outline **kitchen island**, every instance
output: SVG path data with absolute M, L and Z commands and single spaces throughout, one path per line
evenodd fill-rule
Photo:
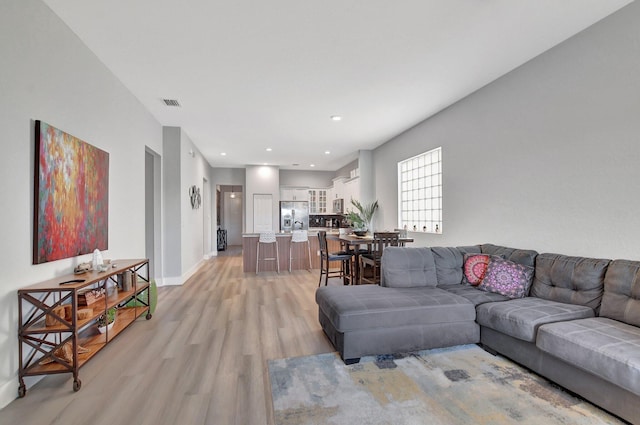
M 256 264 L 257 244 L 259 237 L 259 233 L 243 233 L 243 271 L 256 273 Z M 289 250 L 291 243 L 291 232 L 280 232 L 276 234 L 279 257 L 279 267 L 281 272 L 288 271 L 289 267 Z M 323 230 L 327 231 L 327 235 L 333 234 L 338 235 L 338 228 L 311 228 L 308 232 L 311 254 L 311 261 L 312 269 L 320 269 L 319 243 L 317 235 L 318 231 Z M 306 244 L 302 243 L 294 243 L 292 252 L 293 260 L 291 266 L 291 270 L 306 270 L 309 266 L 308 253 Z M 261 246 L 261 258 L 270 258 L 275 257 L 275 248 L 273 244 Z M 260 266 L 260 271 L 276 271 L 276 266 L 274 261 L 261 261 Z M 337 240 L 332 240 L 328 239 L 328 248 L 330 252 L 340 251 L 340 242 Z

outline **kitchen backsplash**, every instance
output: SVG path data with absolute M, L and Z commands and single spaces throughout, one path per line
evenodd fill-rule
M 336 228 L 341 227 L 348 227 L 344 216 L 340 215 L 309 215 L 309 227 L 332 227 Z

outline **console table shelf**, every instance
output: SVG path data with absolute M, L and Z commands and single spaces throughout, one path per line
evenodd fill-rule
M 20 358 L 18 395 L 23 398 L 26 394 L 25 377 L 30 376 L 65 373 L 73 373 L 73 391 L 78 391 L 81 387 L 79 376 L 79 369 L 125 329 L 142 316 L 151 319 L 150 300 L 149 267 L 147 259 L 115 260 L 105 272 L 92 271 L 79 275 L 70 274 L 29 286 L 18 290 L 19 306 L 19 327 L 18 331 Z M 116 317 L 112 327 L 103 333 L 98 332 L 98 319 L 112 308 L 116 308 Z M 79 296 L 88 290 L 95 290 L 107 294 L 87 307 L 79 304 Z M 88 317 L 78 318 L 79 309 L 92 309 L 92 313 L 87 311 Z M 131 275 L 131 285 L 125 285 L 125 274 Z

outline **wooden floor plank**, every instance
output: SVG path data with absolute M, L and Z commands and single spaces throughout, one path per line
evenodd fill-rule
M 184 286 L 160 287 L 157 310 L 151 320 L 140 319 L 79 371 L 83 389 L 74 394 L 70 375 L 48 376 L 28 389 L 26 397 L 15 401 L 0 411 L 0 424 L 62 424 L 66 425 L 126 423 L 164 425 L 179 423 L 199 424 L 274 424 L 267 367 L 268 359 L 315 354 L 334 351 L 318 324 L 315 300 L 319 271 L 267 272 L 258 274 L 242 272 L 241 249 L 232 248 L 207 261 Z M 341 284 L 337 278 L 329 284 Z

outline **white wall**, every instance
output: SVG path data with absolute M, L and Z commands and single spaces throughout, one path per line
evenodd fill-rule
M 240 185 L 244 187 L 245 183 L 245 178 L 246 172 L 245 168 L 221 168 L 213 167 L 211 170 L 211 175 L 214 184 L 221 185 Z
M 200 190 L 202 196 L 204 177 L 210 182 L 210 166 L 185 132 L 181 130 L 181 152 L 180 156 L 181 166 L 181 177 L 180 188 L 182 196 L 180 201 L 182 216 L 181 224 L 182 230 L 182 240 L 180 245 L 182 250 L 182 275 L 185 280 L 195 272 L 207 253 L 203 252 L 203 238 L 211 235 L 204 235 L 203 218 L 206 208 L 202 205 L 198 208 L 192 208 L 187 189 L 194 185 Z M 210 200 L 211 196 L 206 198 Z
M 18 345 L 17 340 L 17 289 L 42 280 L 69 273 L 78 262 L 88 260 L 91 255 L 32 266 L 34 142 L 34 120 L 40 119 L 108 152 L 110 157 L 109 206 L 109 249 L 104 254 L 105 258 L 140 258 L 145 256 L 144 166 L 146 146 L 161 154 L 161 126 L 111 73 L 45 5 L 36 0 L 0 1 L 0 54 L 2 61 L 0 68 L 0 126 L 2 130 L 2 154 L 0 158 L 0 199 L 4 200 L 0 213 L 2 272 L 0 276 L 0 408 L 17 396 Z
M 158 285 L 181 285 L 194 273 L 208 254 L 203 252 L 203 242 L 204 234 L 203 217 L 205 210 L 203 205 L 196 209 L 192 208 L 189 193 L 189 188 L 194 185 L 199 188 L 202 196 L 203 186 L 203 179 L 211 180 L 210 173 L 210 167 L 202 155 L 184 131 L 179 127 L 163 127 L 163 146 L 165 154 L 163 161 L 163 225 L 164 233 L 163 242 L 164 246 L 163 255 L 163 277 Z
M 242 186 L 243 193 L 241 195 L 244 200 L 245 196 L 245 188 L 246 172 L 245 168 L 220 168 L 212 167 L 210 172 L 212 181 L 211 187 L 212 191 L 212 223 L 214 224 L 218 222 L 216 203 L 216 199 L 217 195 L 216 190 L 217 185 L 221 186 L 228 185 Z M 243 223 L 241 232 L 244 232 L 244 224 L 246 221 L 245 210 L 243 207 L 242 212 L 242 223 Z M 221 208 L 224 208 L 224 198 L 221 201 Z M 212 247 L 217 250 L 217 245 L 215 242 Z M 217 229 L 215 225 L 213 229 Z
M 373 156 L 373 151 L 369 150 L 360 150 L 359 153 L 358 167 L 359 171 L 358 188 L 358 193 L 351 195 L 356 199 L 363 203 L 371 203 L 375 201 L 375 172 Z
M 246 168 L 246 186 L 245 195 L 246 227 L 245 232 L 251 233 L 254 232 L 253 219 L 253 194 L 273 194 L 273 201 L 272 209 L 273 213 L 273 231 L 279 231 L 279 171 L 278 167 L 270 166 L 256 166 L 248 165 Z
M 335 177 L 337 177 L 341 176 L 349 178 L 350 176 L 350 171 L 358 167 L 359 165 L 359 160 L 357 159 L 339 169 L 335 172 Z
M 440 235 L 417 234 L 417 245 L 462 245 L 488 242 L 549 252 L 598 257 L 640 259 L 640 232 L 638 184 L 640 180 L 640 49 L 640 3 L 636 2 L 540 56 L 375 150 L 376 193 L 382 207 L 377 221 L 389 229 L 397 226 L 397 161 L 439 146 L 443 147 L 444 234 Z
M 332 180 L 335 176 L 335 173 L 330 171 L 285 170 L 280 170 L 279 174 L 280 184 L 282 186 L 293 186 L 315 188 L 324 188 L 331 187 L 333 183 Z

